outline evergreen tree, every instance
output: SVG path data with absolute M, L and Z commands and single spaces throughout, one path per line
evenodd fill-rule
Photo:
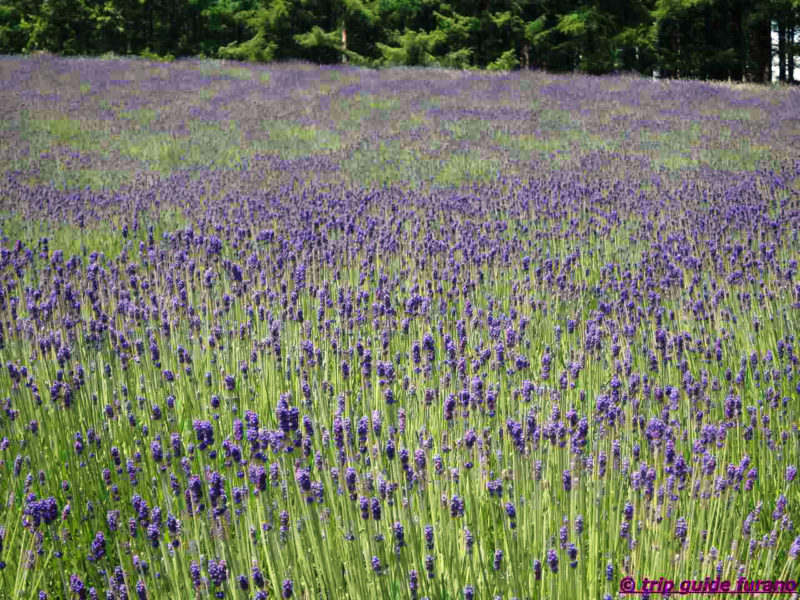
M 686 77 L 767 82 L 771 80 L 773 56 L 778 60 L 777 76 L 781 81 L 793 82 L 800 30 L 800 0 L 479 0 L 186 0 L 0 0 L 0 52 L 11 53 L 45 50 L 70 55 L 104 53 L 189 56 L 196 55 L 253 61 L 266 61 L 295 58 L 320 63 L 348 62 L 369 66 L 401 64 L 494 69 L 538 68 L 599 74 L 622 70 L 671 77 Z M 772 47 L 773 30 L 779 41 Z

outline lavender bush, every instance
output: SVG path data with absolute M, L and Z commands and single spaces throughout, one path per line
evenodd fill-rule
M 0 59 L 0 227 L 0 355 L 0 498 L 0 589 L 8 598 L 615 598 L 623 577 L 788 579 L 797 574 L 800 374 L 797 367 L 800 92 L 642 79 L 393 69 L 381 72 L 294 64 L 251 67 L 211 61 L 68 60 L 45 57 Z

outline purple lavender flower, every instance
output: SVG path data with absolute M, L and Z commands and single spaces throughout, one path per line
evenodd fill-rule
M 460 517 L 464 515 L 465 506 L 464 501 L 459 495 L 453 495 L 450 505 L 450 511 L 451 517 L 455 518 Z
M 626 539 L 629 537 L 630 527 L 630 523 L 627 521 L 622 521 L 621 525 L 620 526 L 620 532 L 619 534 L 621 539 Z
M 90 546 L 90 553 L 88 559 L 92 562 L 98 561 L 104 557 L 106 553 L 106 540 L 104 535 L 102 532 L 98 532 L 95 537 Z
M 688 531 L 688 525 L 684 517 L 680 517 L 676 523 L 675 531 L 675 535 L 678 539 L 682 541 L 686 538 Z
M 468 555 L 472 554 L 474 543 L 474 539 L 473 535 L 469 529 L 465 527 L 464 532 L 464 538 L 466 551 Z
M 190 565 L 190 577 L 193 583 L 194 588 L 196 589 L 200 588 L 202 584 L 201 577 L 201 572 L 200 567 L 197 563 L 193 561 Z
M 34 527 L 38 527 L 41 522 L 44 522 L 47 526 L 58 518 L 59 512 L 55 498 L 52 496 L 46 499 L 37 501 L 32 499 L 24 509 L 24 514 L 30 516 Z
M 434 568 L 434 557 L 430 555 L 426 555 L 425 560 L 425 568 L 427 573 L 428 579 L 432 579 L 435 577 Z
M 395 545 L 396 551 L 405 546 L 404 534 L 404 530 L 403 526 L 400 522 L 396 522 L 393 526 L 393 532 L 395 541 Z
M 223 559 L 209 559 L 208 570 L 209 577 L 213 584 L 220 587 L 228 578 L 228 574 L 226 561 Z
M 251 571 L 251 575 L 254 585 L 259 588 L 263 588 L 265 584 L 265 579 L 264 581 L 263 575 L 260 569 L 257 565 L 253 565 Z
M 151 444 L 151 454 L 154 462 L 159 463 L 163 460 L 163 452 L 161 442 L 155 439 Z
M 417 571 L 413 569 L 409 571 L 409 587 L 412 597 L 416 598 L 419 586 L 419 580 Z
M 199 449 L 203 450 L 210 446 L 212 446 L 214 442 L 214 435 L 213 428 L 210 421 L 202 420 L 195 420 L 193 423 L 193 427 L 195 431 L 197 439 L 199 443 Z
M 512 529 L 516 527 L 516 510 L 515 505 L 511 502 L 507 502 L 505 506 L 505 511 L 510 521 L 510 525 Z
M 373 520 L 378 521 L 381 519 L 381 506 L 380 501 L 377 497 L 373 497 L 370 503 Z
M 570 560 L 570 567 L 573 568 L 577 567 L 577 562 L 578 548 L 572 543 L 567 544 L 567 555 Z
M 86 598 L 87 592 L 84 583 L 75 573 L 70 576 L 70 591 L 78 596 L 82 600 Z
M 298 486 L 302 492 L 309 492 L 311 489 L 311 483 L 310 474 L 307 469 L 298 468 L 295 472 L 295 476 Z
M 550 569 L 552 573 L 558 573 L 558 557 L 554 549 L 550 549 L 547 554 L 547 562 Z
M 797 536 L 794 540 L 789 550 L 789 555 L 792 560 L 797 560 L 798 556 L 800 556 L 800 536 Z
M 434 546 L 434 528 L 430 525 L 425 525 L 423 532 L 427 550 L 432 551 Z
M 623 509 L 623 514 L 626 521 L 631 521 L 633 517 L 634 509 L 633 505 L 628 502 L 627 501 Z

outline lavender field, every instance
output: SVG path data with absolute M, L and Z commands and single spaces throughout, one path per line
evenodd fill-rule
M 800 580 L 800 347 L 800 89 L 552 74 L 246 64 L 192 60 L 169 62 L 38 57 L 0 59 L 0 598 L 63 598 L 587 599 L 618 598 L 625 578 L 642 579 Z

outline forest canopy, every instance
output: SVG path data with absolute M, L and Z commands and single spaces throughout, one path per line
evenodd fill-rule
M 298 59 L 321 63 L 349 62 L 363 66 L 422 65 L 503 70 L 529 68 L 597 74 L 629 70 L 650 76 L 770 82 L 774 73 L 780 81 L 792 81 L 796 55 L 800 53 L 800 0 L 492 0 L 444 2 L 433 0 L 0 0 L 0 54 L 46 51 L 67 55 L 100 55 L 110 53 L 168 59 L 181 56 L 200 56 L 252 61 Z

